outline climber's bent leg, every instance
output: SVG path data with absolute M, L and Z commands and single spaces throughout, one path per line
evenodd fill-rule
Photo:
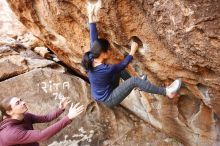
M 108 107 L 112 107 L 119 104 L 129 95 L 132 90 L 136 87 L 140 88 L 141 90 L 146 92 L 155 94 L 166 95 L 166 89 L 164 88 L 158 87 L 150 83 L 149 81 L 143 80 L 137 77 L 132 77 L 122 83 L 116 88 L 113 90 L 111 94 L 104 102 Z

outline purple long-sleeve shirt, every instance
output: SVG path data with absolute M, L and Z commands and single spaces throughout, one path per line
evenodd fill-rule
M 0 146 L 40 146 L 37 142 L 46 140 L 53 136 L 62 129 L 66 126 L 71 123 L 71 121 L 67 116 L 63 118 L 57 122 L 43 130 L 34 130 L 33 128 L 33 124 L 36 123 L 42 123 L 49 122 L 53 120 L 63 113 L 63 110 L 59 109 L 54 110 L 54 111 L 47 115 L 41 116 L 34 115 L 30 113 L 25 113 L 24 117 L 25 118 L 21 121 L 14 119 L 8 118 L 3 120 L 0 124 Z

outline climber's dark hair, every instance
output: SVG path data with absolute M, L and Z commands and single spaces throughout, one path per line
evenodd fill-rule
M 108 41 L 109 40 L 103 39 L 99 39 L 95 41 L 94 41 L 92 45 L 91 46 L 91 50 L 85 53 L 81 62 L 81 63 L 85 70 L 90 71 L 88 70 L 93 70 L 93 68 L 92 63 L 94 58 L 98 58 L 101 54 L 101 53 L 106 52 L 111 48 L 109 47 L 110 45 Z

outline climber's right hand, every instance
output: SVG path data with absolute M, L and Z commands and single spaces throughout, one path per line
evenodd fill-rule
M 133 56 L 137 50 L 138 48 L 138 43 L 137 43 L 134 41 L 132 41 L 131 44 L 131 50 L 129 54 L 130 55 L 132 55 Z
M 93 0 L 89 0 L 87 3 L 87 9 L 89 21 L 89 23 L 95 23 L 99 21 L 99 18 L 98 13 L 101 7 L 101 0 L 96 1 L 98 0 L 95 1 L 95 3 Z
M 78 103 L 73 106 L 73 104 L 72 102 L 70 109 L 69 107 L 69 112 L 67 116 L 68 116 L 69 119 L 72 119 L 78 116 L 79 115 L 85 110 L 84 105 L 80 105 L 80 103 Z
M 94 10 L 95 6 L 94 8 L 91 4 L 88 3 L 87 8 L 88 15 L 89 23 L 93 23 L 94 21 Z

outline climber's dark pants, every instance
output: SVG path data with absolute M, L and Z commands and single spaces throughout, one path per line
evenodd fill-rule
M 136 77 L 131 77 L 127 71 L 125 70 L 124 70 L 118 75 L 117 75 L 113 78 L 115 82 L 114 81 L 115 88 L 110 95 L 103 103 L 109 107 L 112 107 L 121 103 L 130 93 L 133 89 L 137 87 L 141 90 L 146 92 L 155 94 L 166 95 L 166 91 L 165 88 L 159 87 L 156 86 L 151 84 L 149 81 L 141 79 L 142 78 Z M 125 81 L 119 85 L 120 76 Z

